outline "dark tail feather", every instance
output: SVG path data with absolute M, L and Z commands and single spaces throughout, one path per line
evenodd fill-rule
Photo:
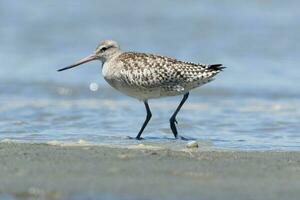
M 213 71 L 221 71 L 227 67 L 223 67 L 222 64 L 212 64 L 210 65 L 209 65 L 208 69 L 212 70 Z

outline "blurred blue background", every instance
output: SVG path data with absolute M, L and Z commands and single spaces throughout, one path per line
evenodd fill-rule
M 192 1 L 134 1 L 129 0 L 115 1 L 77 1 L 65 0 L 33 1 L 1 0 L 0 5 L 0 113 L 0 138 L 6 138 L 27 140 L 72 139 L 82 138 L 103 141 L 103 137 L 126 135 L 135 136 L 144 118 L 144 107 L 136 101 L 123 96 L 109 88 L 101 76 L 100 62 L 93 62 L 79 68 L 57 74 L 56 69 L 66 66 L 91 53 L 102 39 L 112 39 L 118 41 L 123 50 L 138 51 L 160 54 L 188 61 L 204 63 L 222 63 L 229 68 L 216 77 L 215 81 L 195 91 L 185 109 L 180 115 L 181 132 L 199 139 L 212 141 L 214 145 L 222 147 L 249 149 L 300 149 L 299 129 L 298 120 L 300 116 L 299 106 L 300 50 L 299 1 L 241 1 L 237 0 L 225 1 L 210 0 Z M 154 108 L 159 108 L 156 118 L 145 133 L 157 137 L 165 134 L 171 138 L 167 120 L 180 98 L 172 98 L 154 102 Z M 93 81 L 100 86 L 97 92 L 92 92 L 88 87 Z M 166 102 L 172 102 L 169 108 Z

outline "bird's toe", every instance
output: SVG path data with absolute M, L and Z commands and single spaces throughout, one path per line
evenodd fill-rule
M 185 137 L 181 136 L 178 136 L 177 139 L 184 140 L 184 141 L 188 141 L 189 139 Z

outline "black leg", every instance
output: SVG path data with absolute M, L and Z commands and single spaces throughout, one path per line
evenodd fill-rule
M 175 111 L 171 117 L 169 121 L 170 121 L 170 127 L 173 133 L 175 138 L 179 137 L 178 136 L 177 128 L 176 127 L 175 123 L 177 123 L 176 117 L 181 108 L 187 99 L 189 95 L 189 92 L 187 93 L 183 96 L 183 98 Z
M 147 114 L 146 118 L 137 136 L 136 135 L 136 139 L 140 140 L 141 138 L 142 140 L 141 135 L 142 133 L 150 120 L 152 116 L 152 114 L 149 107 L 147 100 L 145 102 L 144 100 L 145 109 L 146 107 Z

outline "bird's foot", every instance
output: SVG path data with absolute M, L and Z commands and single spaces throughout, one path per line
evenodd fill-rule
M 142 137 L 135 137 L 127 136 L 127 139 L 131 139 L 132 141 L 132 139 L 139 140 L 144 140 L 144 138 Z
M 142 137 L 135 137 L 136 140 L 144 140 L 144 138 Z
M 187 138 L 182 136 L 177 136 L 176 139 L 179 139 L 185 141 L 191 140 Z

